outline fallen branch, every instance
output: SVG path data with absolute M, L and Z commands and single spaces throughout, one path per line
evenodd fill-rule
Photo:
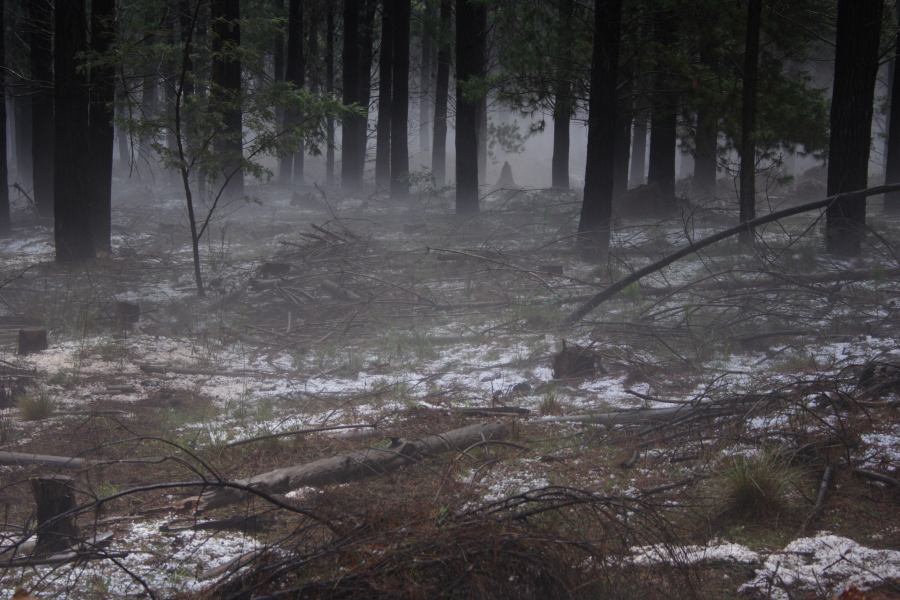
M 604 302 L 646 276 L 658 271 L 667 266 L 706 247 L 762 225 L 798 214 L 827 207 L 840 200 L 859 199 L 900 190 L 900 184 L 890 184 L 839 194 L 820 200 L 795 206 L 761 216 L 689 244 L 683 248 L 637 271 L 602 290 L 564 319 L 564 324 L 569 325 L 576 323 Z
M 825 470 L 822 477 L 813 509 L 804 521 L 799 529 L 798 536 L 802 535 L 808 527 L 818 516 L 822 512 L 828 489 L 833 478 L 834 472 L 834 466 L 828 465 Z
M 256 442 L 287 437 L 315 433 L 342 430 L 369 429 L 376 429 L 376 425 L 364 424 L 358 425 L 350 425 L 332 426 L 282 432 L 244 439 L 229 443 L 224 447 L 235 447 Z
M 700 415 L 707 416 L 718 416 L 733 414 L 741 409 L 736 406 L 706 403 L 694 406 L 682 406 L 667 408 L 639 410 L 617 411 L 604 413 L 541 417 L 537 420 L 541 422 L 584 423 L 589 424 L 620 425 L 659 421 L 667 421 Z
M 853 473 L 858 476 L 874 481 L 886 484 L 896 488 L 900 488 L 900 480 L 878 472 L 858 468 L 853 470 Z
M 58 467 L 72 469 L 82 469 L 90 465 L 91 462 L 81 458 L 35 454 L 28 453 L 6 452 L 0 452 L 0 465 L 40 465 Z
M 426 457 L 454 450 L 464 450 L 481 441 L 503 439 L 508 435 L 508 428 L 504 423 L 495 422 L 468 426 L 441 434 L 428 436 L 415 441 L 395 440 L 389 448 L 371 448 L 317 460 L 310 463 L 278 469 L 236 482 L 240 486 L 244 486 L 272 494 L 283 493 L 306 486 L 319 486 L 357 481 L 380 475 L 408 465 Z M 207 510 L 238 502 L 249 496 L 239 489 L 220 488 L 207 492 L 200 497 L 200 510 Z

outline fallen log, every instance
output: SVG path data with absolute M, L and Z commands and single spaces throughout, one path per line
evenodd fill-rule
M 590 414 L 583 414 L 560 416 L 547 416 L 539 418 L 538 421 L 543 422 L 577 423 L 611 425 L 621 425 L 660 421 L 668 421 L 701 415 L 706 416 L 719 416 L 733 414 L 742 410 L 737 404 L 731 405 L 705 403 L 693 406 L 688 405 L 655 409 L 629 410 Z
M 40 465 L 58 467 L 70 469 L 82 469 L 90 465 L 90 462 L 81 458 L 24 453 L 2 451 L 0 454 L 0 465 Z
M 505 423 L 493 422 L 484 424 L 476 424 L 412 441 L 397 439 L 387 448 L 369 448 L 340 455 L 321 459 L 305 464 L 281 468 L 254 476 L 236 483 L 270 493 L 283 493 L 303 487 L 312 487 L 353 482 L 377 476 L 417 462 L 422 458 L 453 450 L 460 451 L 486 440 L 497 440 L 505 438 L 509 431 Z M 208 510 L 239 502 L 249 496 L 245 491 L 232 488 L 218 488 L 201 495 L 199 506 L 200 510 Z
M 696 241 L 661 259 L 636 271 L 607 287 L 570 314 L 563 322 L 567 325 L 573 325 L 595 309 L 601 304 L 641 279 L 669 265 L 706 247 L 744 232 L 752 231 L 755 227 L 798 214 L 828 207 L 840 200 L 861 199 L 889 192 L 900 191 L 900 182 L 839 194 L 817 201 L 799 205 L 764 215 Z

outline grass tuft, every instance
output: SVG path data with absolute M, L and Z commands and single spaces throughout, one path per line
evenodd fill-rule
M 19 398 L 17 405 L 22 419 L 26 421 L 36 421 L 48 418 L 54 413 L 55 408 L 55 404 L 44 390 L 37 393 L 25 395 Z
M 737 456 L 733 458 L 731 464 L 720 473 L 717 478 L 720 486 L 721 513 L 738 517 L 756 518 L 782 513 L 789 505 L 790 493 L 797 483 L 799 475 L 796 469 L 790 465 L 782 455 L 773 451 L 765 451 L 753 456 Z

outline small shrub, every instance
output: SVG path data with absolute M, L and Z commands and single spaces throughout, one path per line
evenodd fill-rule
M 42 391 L 36 394 L 30 394 L 20 397 L 17 404 L 22 419 L 26 421 L 36 421 L 45 419 L 49 417 L 53 414 L 55 407 L 54 403 L 46 392 Z
M 555 394 L 546 394 L 541 401 L 538 408 L 539 413 L 543 416 L 552 415 L 559 415 L 563 413 L 563 406 Z
M 742 517 L 762 517 L 780 513 L 787 508 L 790 498 L 790 492 L 797 482 L 798 476 L 796 469 L 790 466 L 785 458 L 776 452 L 765 451 L 753 456 L 734 456 L 731 464 L 718 475 L 722 513 Z

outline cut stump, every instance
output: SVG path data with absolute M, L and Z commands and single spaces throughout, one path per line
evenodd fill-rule
M 72 477 L 58 475 L 54 475 L 31 479 L 31 485 L 37 508 L 37 540 L 34 553 L 37 556 L 43 556 L 63 551 L 71 547 L 79 536 L 74 514 L 62 515 L 73 511 L 76 507 Z
M 18 333 L 18 355 L 22 356 L 40 352 L 46 350 L 48 346 L 48 339 L 46 329 L 20 329 Z

